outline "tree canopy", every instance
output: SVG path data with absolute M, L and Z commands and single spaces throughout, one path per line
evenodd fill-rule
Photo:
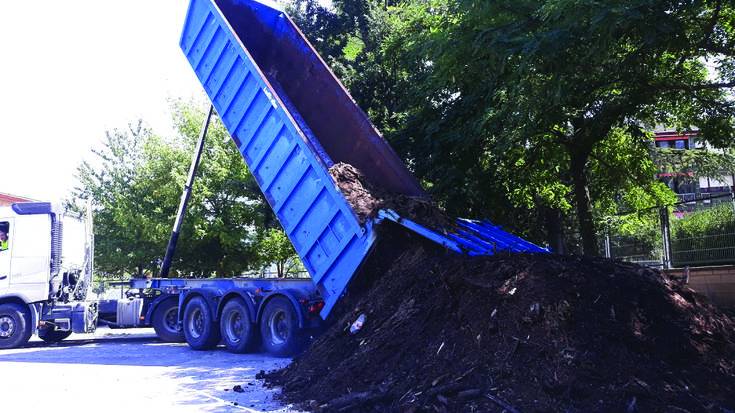
M 602 213 L 609 213 L 615 200 L 632 209 L 670 201 L 670 191 L 656 181 L 657 165 L 651 160 L 652 142 L 651 131 L 656 128 L 698 129 L 697 139 L 720 148 L 733 147 L 733 87 L 735 83 L 735 5 L 725 1 L 529 1 L 413 0 L 394 5 L 370 0 L 343 0 L 334 2 L 336 22 L 351 17 L 341 36 L 318 33 L 321 44 L 342 44 L 341 55 L 333 48 L 326 50 L 348 88 L 424 184 L 450 212 L 537 227 L 532 221 L 544 222 L 548 230 L 567 215 L 575 218 L 584 254 L 598 254 L 595 232 Z M 359 75 L 340 69 L 357 63 L 370 68 Z M 357 51 L 343 40 L 353 36 L 363 48 Z M 514 219 L 525 211 L 526 220 Z
M 140 122 L 125 129 L 108 131 L 103 146 L 94 150 L 92 158 L 78 167 L 79 186 L 74 193 L 79 199 L 92 199 L 95 227 L 95 256 L 97 269 L 112 275 L 142 275 L 146 272 L 155 272 L 164 255 L 188 172 L 204 113 L 191 104 L 176 102 L 172 108 L 178 135 L 173 137 L 156 136 Z M 284 260 L 295 255 L 293 249 L 283 248 L 276 253 L 266 256 L 259 252 L 259 243 L 264 240 L 269 245 L 273 244 L 269 229 L 278 228 L 278 224 L 251 174 L 220 121 L 213 117 L 205 143 L 173 263 L 171 276 L 186 277 L 237 277 L 247 270 L 257 270 L 277 260 Z

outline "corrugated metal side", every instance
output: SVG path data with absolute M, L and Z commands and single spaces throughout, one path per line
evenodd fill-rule
M 323 316 L 327 315 L 369 252 L 376 237 L 370 227 L 363 228 L 336 186 L 327 169 L 261 71 L 213 2 L 209 0 L 191 0 L 180 43 L 183 51 L 265 195 L 282 224 L 287 234 L 325 300 Z

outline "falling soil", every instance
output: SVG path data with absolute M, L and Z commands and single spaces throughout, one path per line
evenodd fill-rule
M 703 296 L 658 270 L 615 260 L 544 253 L 499 253 L 493 256 L 469 257 L 449 252 L 398 231 L 395 225 L 383 234 L 379 244 L 341 302 L 342 308 L 330 329 L 313 342 L 308 350 L 284 369 L 264 375 L 270 384 L 282 387 L 281 398 L 306 410 L 365 412 L 726 412 L 735 412 L 735 323 Z M 353 334 L 349 328 L 359 315 L 367 316 L 363 326 Z M 372 207 L 366 207 L 365 216 L 370 216 Z
M 423 225 L 432 228 L 452 228 L 455 224 L 451 218 L 438 208 L 429 196 L 411 196 L 390 192 L 374 185 L 368 181 L 362 172 L 351 165 L 344 163 L 336 163 L 329 171 L 343 194 L 362 223 L 372 219 L 376 218 L 379 210 L 392 210 L 398 213 L 403 217 L 414 220 Z

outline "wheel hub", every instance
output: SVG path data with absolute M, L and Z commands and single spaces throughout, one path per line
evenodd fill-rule
M 192 319 L 190 324 L 191 328 L 189 329 L 192 336 L 196 337 L 196 338 L 200 337 L 203 333 L 204 329 L 204 322 L 202 314 L 200 311 L 196 311 L 192 316 Z
M 224 321 L 225 321 L 224 325 L 225 327 L 224 331 L 227 337 L 228 341 L 234 343 L 238 343 L 243 332 L 243 328 L 242 315 L 235 311 L 231 311 L 226 314 Z
M 286 341 L 288 337 L 288 326 L 286 313 L 279 312 L 275 313 L 271 319 L 270 325 L 273 338 L 273 341 L 280 344 Z
M 177 332 L 178 330 L 178 323 L 177 316 L 178 308 L 174 308 L 166 313 L 164 317 L 164 324 L 170 331 Z
M 15 321 L 12 317 L 4 316 L 0 318 L 0 337 L 5 338 L 11 337 L 13 335 L 15 328 Z
M 241 319 L 239 316 L 234 316 L 232 322 L 232 330 L 234 334 L 235 337 L 239 337 L 242 333 L 243 327 Z

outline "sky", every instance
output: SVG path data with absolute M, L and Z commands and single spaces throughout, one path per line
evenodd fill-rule
M 76 184 L 75 173 L 83 159 L 93 159 L 91 148 L 101 148 L 107 130 L 122 129 L 141 118 L 159 134 L 172 134 L 168 99 L 203 99 L 203 90 L 178 45 L 189 0 L 135 0 L 113 1 L 85 0 L 0 1 L 0 152 L 0 192 L 45 201 L 61 201 Z

